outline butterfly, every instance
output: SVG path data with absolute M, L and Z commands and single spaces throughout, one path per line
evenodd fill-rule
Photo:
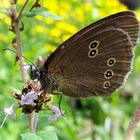
M 78 98 L 84 98 L 92 96 L 105 96 L 110 95 L 123 84 L 125 80 L 132 68 L 133 55 L 138 35 L 138 21 L 134 13 L 130 11 L 123 11 L 104 18 L 96 22 L 89 25 L 78 32 L 68 39 L 63 43 L 50 55 L 41 68 L 31 68 L 30 74 L 31 80 L 37 79 L 41 84 L 42 89 L 50 93 L 56 90 L 63 93 L 65 95 Z

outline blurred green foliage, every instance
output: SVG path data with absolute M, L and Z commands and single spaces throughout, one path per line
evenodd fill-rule
M 140 98 L 140 89 L 140 81 L 140 48 L 138 43 L 135 53 L 134 69 L 131 75 L 127 81 L 124 87 L 112 94 L 112 96 L 105 98 L 97 97 L 93 97 L 86 99 L 78 100 L 67 97 L 63 97 L 61 105 L 63 110 L 65 110 L 65 120 L 63 117 L 58 119 L 57 121 L 51 122 L 47 122 L 47 112 L 45 111 L 41 112 L 39 122 L 38 130 L 46 129 L 47 130 L 53 130 L 58 136 L 59 140 L 123 140 L 125 132 L 139 102 Z M 68 0 L 70 1 L 62 0 L 55 0 L 51 1 L 47 0 L 45 1 L 41 0 L 40 2 L 42 6 L 46 8 L 50 12 L 55 14 L 63 18 L 63 20 L 56 20 L 49 18 L 45 18 L 41 16 L 37 16 L 34 18 L 29 18 L 23 17 L 22 20 L 24 24 L 24 30 L 21 35 L 23 43 L 24 56 L 34 62 L 40 56 L 45 57 L 49 55 L 65 40 L 72 35 L 85 26 L 93 22 L 106 16 L 123 10 L 127 10 L 128 9 L 117 0 L 110 1 L 108 0 Z M 0 104 L 0 121 L 4 120 L 4 114 L 3 109 L 8 106 L 16 102 L 12 97 L 12 92 L 13 87 L 20 90 L 22 87 L 21 79 L 20 70 L 18 64 L 15 64 L 15 55 L 11 52 L 1 50 L 4 48 L 12 48 L 11 42 L 12 40 L 12 34 L 8 31 L 10 24 L 10 20 L 5 14 L 0 14 L 0 29 L 1 33 L 0 38 Z M 21 134 L 29 131 L 28 124 L 28 120 L 25 115 L 18 111 L 17 112 L 17 117 L 16 121 L 9 117 L 4 125 L 0 130 L 0 140 L 4 139 L 9 140 L 21 140 Z M 9 7 L 8 0 L 0 0 L 0 7 L 2 8 Z M 24 5 L 25 0 L 18 0 L 17 6 L 18 10 Z M 59 97 L 55 96 L 53 102 L 58 106 Z M 136 12 L 138 19 L 140 19 L 140 9 L 134 12 Z M 31 7 L 33 0 L 30 0 L 30 3 L 27 7 L 25 11 Z M 136 133 L 135 139 L 137 140 L 140 139 L 140 134 Z M 140 132 L 140 128 L 139 127 L 136 132 Z

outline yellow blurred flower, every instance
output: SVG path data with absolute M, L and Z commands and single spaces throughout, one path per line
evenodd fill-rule
M 93 7 L 94 6 L 90 3 L 86 3 L 84 6 L 84 9 L 87 11 L 91 11 Z
M 69 4 L 68 1 L 64 1 L 60 3 L 61 9 L 62 7 L 65 11 L 65 9 L 70 10 L 71 8 L 70 2 Z
M 56 28 L 58 28 L 60 30 L 65 31 L 71 33 L 75 33 L 77 30 L 78 29 L 74 26 L 64 22 L 59 22 L 56 24 Z
M 45 18 L 45 23 L 48 24 L 53 24 L 54 23 L 54 19 L 49 18 Z
M 126 6 L 125 6 L 118 1 L 119 0 L 107 1 L 109 0 L 105 1 L 103 1 L 99 0 L 101 1 L 97 2 L 97 5 L 101 8 L 99 9 L 100 15 L 99 14 L 100 19 L 102 17 L 104 17 L 111 14 L 121 11 L 127 10 Z
M 76 8 L 73 13 L 73 15 L 74 13 L 77 18 L 78 16 L 77 20 L 79 21 L 83 21 L 84 17 L 84 12 L 82 11 L 85 11 L 80 9 L 84 9 L 80 7 L 78 8 Z
M 44 8 L 45 6 L 48 10 L 49 11 L 51 12 L 52 10 L 52 13 L 57 13 L 59 8 L 59 3 L 58 5 L 59 2 L 55 0 L 53 0 L 50 2 L 42 1 L 42 4 Z
M 44 20 L 44 17 L 40 15 L 38 15 L 34 17 L 36 18 L 36 19 L 40 21 Z
M 55 28 L 51 29 L 49 34 L 54 37 L 59 37 L 61 35 L 61 31 Z
M 55 46 L 46 44 L 44 47 L 47 51 L 48 52 L 52 53 L 53 52 L 57 49 L 56 48 Z

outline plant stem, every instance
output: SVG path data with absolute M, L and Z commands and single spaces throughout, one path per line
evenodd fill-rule
M 22 79 L 23 83 L 26 84 L 26 72 L 24 68 L 24 63 L 25 65 L 24 61 L 24 57 L 23 59 L 22 55 L 23 57 L 22 44 L 20 33 L 19 20 L 17 20 L 16 9 L 16 4 L 12 4 L 12 14 L 14 18 L 12 19 L 13 21 L 14 27 L 14 31 L 16 35 L 15 43 L 14 43 L 13 47 L 16 48 L 18 55 L 18 59 L 19 57 L 21 71 Z
M 35 113 L 34 116 L 34 122 L 33 127 L 33 131 L 36 132 L 38 120 L 38 113 Z
M 23 83 L 26 84 L 27 80 L 26 79 L 26 70 L 24 68 L 24 63 L 25 65 L 24 60 L 22 46 L 22 42 L 20 34 L 20 31 L 21 33 L 19 24 L 20 22 L 20 18 L 24 9 L 27 4 L 29 0 L 26 0 L 26 1 L 21 10 L 18 17 L 17 17 L 16 13 L 17 13 L 16 9 L 16 5 L 13 0 L 13 2 L 11 2 L 12 6 L 11 12 L 12 14 L 11 18 L 12 22 L 12 30 L 16 35 L 16 37 L 14 41 L 13 46 L 17 51 L 17 54 L 19 59 L 21 72 L 22 78 Z M 28 115 L 29 119 L 30 132 L 31 131 L 33 133 L 37 132 L 36 131 L 38 116 L 35 112 L 32 112 L 32 113 Z
M 35 112 L 33 112 L 27 116 L 29 116 L 29 122 L 30 130 L 32 133 L 36 133 L 37 124 L 38 120 L 38 114 Z
M 17 18 L 18 22 L 19 21 L 24 9 L 29 1 L 30 0 L 26 0 L 26 1 L 21 10 Z
M 24 68 L 24 63 L 25 65 L 24 60 L 25 59 L 21 56 L 23 56 L 22 45 L 20 34 L 20 30 L 18 26 L 18 23 L 15 23 L 15 32 L 17 36 L 16 38 L 17 50 L 20 63 L 21 72 L 23 84 L 24 82 L 26 85 L 26 72 Z
M 33 8 L 39 5 L 39 0 L 36 0 L 35 2 L 29 11 L 32 11 Z

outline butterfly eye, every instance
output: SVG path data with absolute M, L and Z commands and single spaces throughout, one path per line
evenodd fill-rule
M 114 74 L 115 73 L 111 70 L 107 70 L 104 74 L 104 76 L 106 79 L 110 79 Z
M 110 85 L 111 85 L 109 81 L 105 81 L 103 85 L 103 88 L 108 89 L 106 88 L 110 87 Z
M 93 50 L 89 50 L 88 55 L 88 57 L 92 58 L 96 57 L 97 53 L 98 55 L 98 50 L 94 49 Z
M 90 49 L 97 49 L 97 48 L 99 45 L 99 41 L 92 41 L 89 46 Z
M 109 66 L 114 66 L 116 62 L 116 59 L 114 58 L 109 58 L 107 61 L 107 66 L 108 66 L 111 67 Z

